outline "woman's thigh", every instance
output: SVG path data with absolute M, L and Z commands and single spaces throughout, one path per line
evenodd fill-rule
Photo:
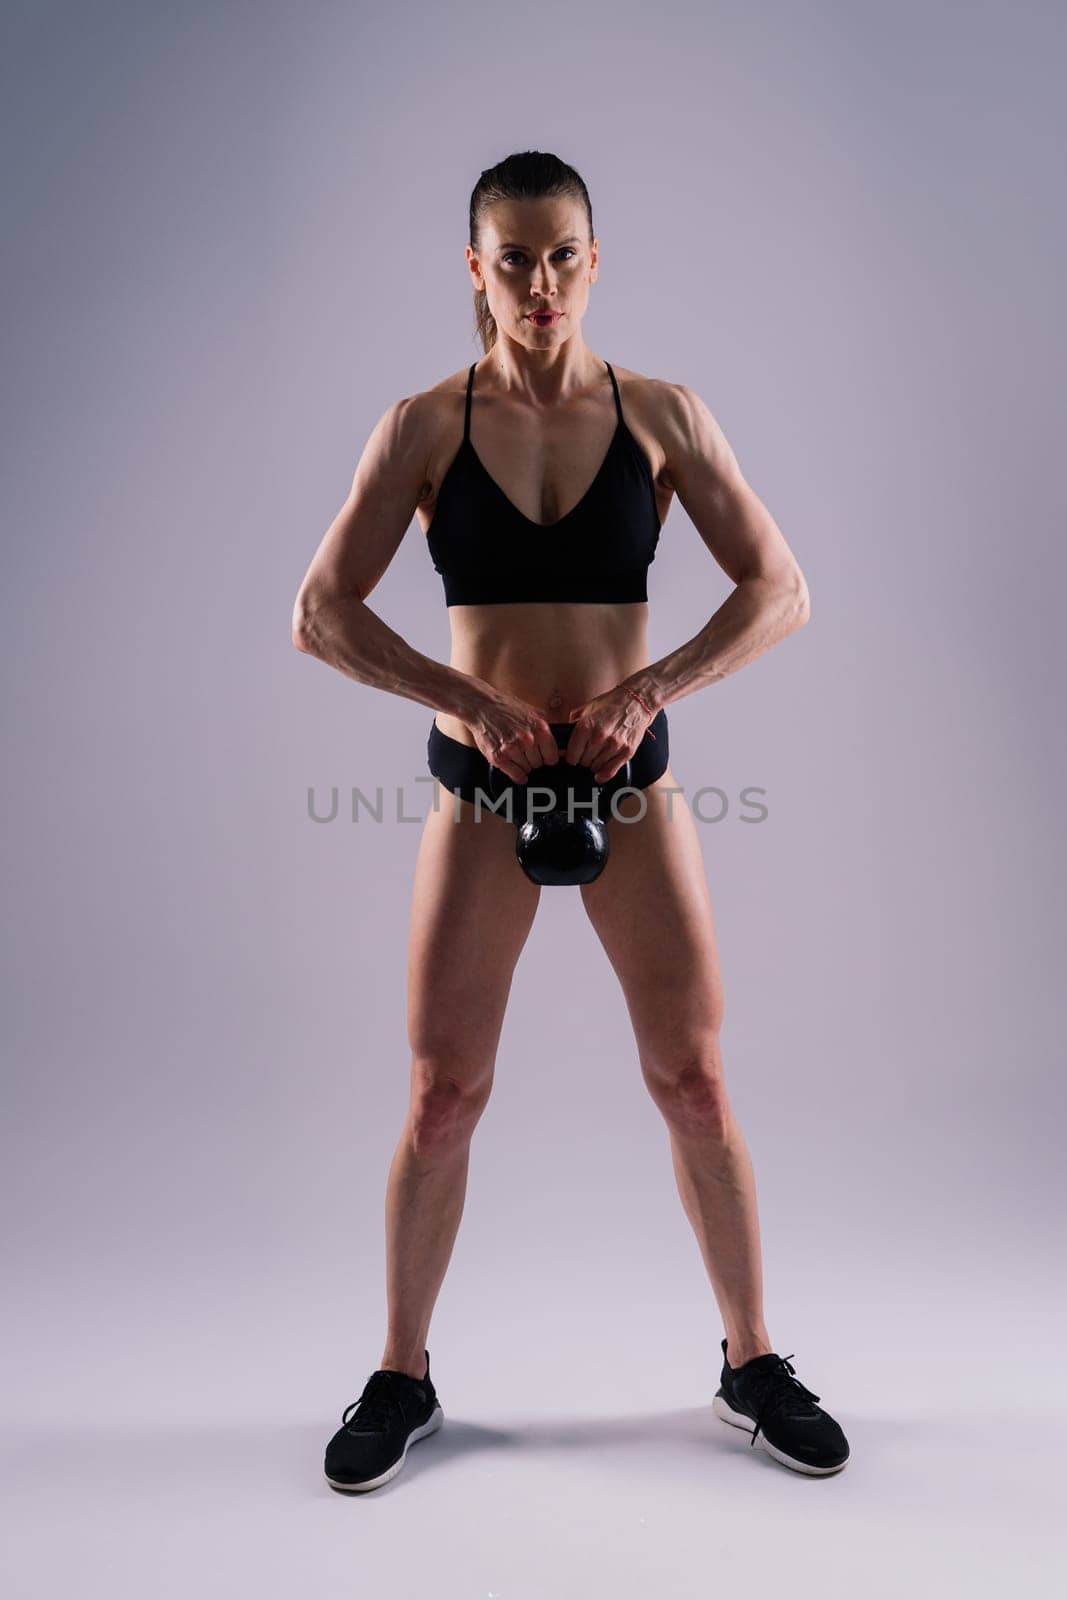
M 585 909 L 620 982 L 634 1029 L 642 1068 L 647 1080 L 669 1081 L 692 1064 L 694 1053 L 717 1056 L 723 1001 L 716 937 L 702 854 L 692 815 L 684 794 L 664 792 L 676 783 L 668 767 L 659 780 L 642 791 L 649 805 L 643 818 L 637 796 L 621 797 L 618 812 L 640 820 L 608 822 L 610 857 L 600 877 L 581 887 Z
M 456 802 L 452 793 L 435 783 L 436 811 L 432 806 L 424 824 L 414 874 L 408 961 L 408 1032 L 413 1058 L 430 1070 L 471 1087 L 489 1086 L 515 964 L 531 929 L 541 889 L 527 878 L 516 858 L 516 829 L 507 819 L 482 810 L 479 820 L 469 801 Z

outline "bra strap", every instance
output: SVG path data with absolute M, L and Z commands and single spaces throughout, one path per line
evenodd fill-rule
M 604 362 L 610 375 L 613 388 L 618 419 L 620 423 L 624 422 L 618 385 L 612 368 L 610 363 Z
M 470 429 L 472 387 L 476 363 L 472 363 L 469 371 L 466 398 L 464 429 L 464 442 L 469 442 Z

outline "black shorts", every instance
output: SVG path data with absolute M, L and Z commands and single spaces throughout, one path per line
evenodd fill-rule
M 481 811 L 491 813 L 495 796 L 490 787 L 490 764 L 476 747 L 466 745 L 442 732 L 433 720 L 427 745 L 428 769 L 445 788 L 474 804 L 477 790 L 482 794 Z M 625 787 L 643 789 L 661 777 L 669 762 L 669 741 L 667 717 L 662 708 L 657 712 L 637 749 L 630 758 L 630 775 L 628 781 L 624 769 L 606 783 L 598 785 L 597 814 L 607 821 L 611 820 L 610 802 L 612 794 Z M 548 785 L 557 790 L 565 774 L 585 774 L 585 780 L 577 779 L 572 785 L 577 799 L 590 794 L 593 786 L 588 769 L 568 767 L 560 764 L 533 769 L 526 784 L 516 783 L 500 773 L 496 798 L 510 788 L 520 797 L 534 785 Z M 565 748 L 575 723 L 550 723 L 560 749 Z M 512 820 L 521 820 L 524 814 L 513 801 Z M 497 814 L 506 818 L 507 814 L 502 805 L 496 805 Z M 542 795 L 537 804 L 545 803 Z

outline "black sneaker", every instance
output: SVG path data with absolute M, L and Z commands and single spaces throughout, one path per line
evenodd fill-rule
M 426 1374 L 421 1380 L 391 1369 L 377 1369 L 367 1381 L 360 1398 L 344 1409 L 341 1427 L 326 1446 L 324 1467 L 326 1479 L 334 1489 L 350 1492 L 368 1491 L 384 1484 L 401 1471 L 409 1445 L 439 1429 L 444 1419 L 429 1372 L 429 1356 L 426 1350 Z
M 815 1403 L 819 1398 L 797 1380 L 790 1358 L 771 1353 L 756 1356 L 736 1369 L 730 1366 L 726 1357 L 727 1338 L 721 1340 L 724 1361 L 721 1382 L 711 1405 L 720 1420 L 751 1433 L 753 1447 L 758 1437 L 764 1450 L 781 1463 L 805 1474 L 824 1475 L 842 1470 L 849 1458 L 849 1446 L 840 1425 Z

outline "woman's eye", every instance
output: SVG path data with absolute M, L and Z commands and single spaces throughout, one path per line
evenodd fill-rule
M 508 252 L 503 259 L 506 265 L 515 257 L 522 259 L 522 252 Z M 563 247 L 555 254 L 570 256 L 577 253 L 572 247 Z

